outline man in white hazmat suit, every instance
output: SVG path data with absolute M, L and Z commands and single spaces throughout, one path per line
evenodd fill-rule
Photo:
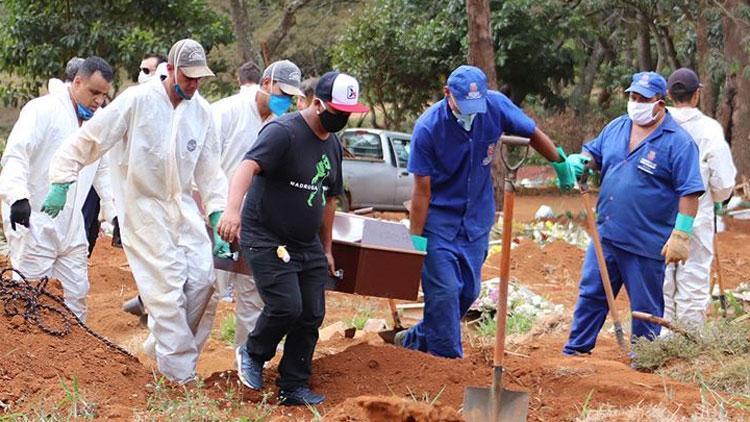
M 690 328 L 698 329 L 703 325 L 705 313 L 710 297 L 709 291 L 711 264 L 713 259 L 714 217 L 714 205 L 728 199 L 732 192 L 735 183 L 736 169 L 733 163 L 729 145 L 725 140 L 722 128 L 717 121 L 705 115 L 697 108 L 700 97 L 700 82 L 695 72 L 685 67 L 675 71 L 668 79 L 668 92 L 676 106 L 669 108 L 670 114 L 692 137 L 699 147 L 700 161 L 700 171 L 706 191 L 700 198 L 698 212 L 695 218 L 693 233 L 689 243 L 689 259 L 682 265 L 668 266 L 665 274 L 664 289 L 664 299 L 665 303 L 664 318 Z
M 197 92 L 202 77 L 214 75 L 208 67 L 203 47 L 194 40 L 184 39 L 173 45 L 168 56 L 169 77 L 162 83 L 146 83 L 128 88 L 61 147 L 50 166 L 49 178 L 53 187 L 68 185 L 75 180 L 83 166 L 110 151 L 114 192 L 121 212 L 119 219 L 123 247 L 147 312 L 150 334 L 144 346 L 148 353 L 154 353 L 159 371 L 170 380 L 181 383 L 194 380 L 200 347 L 194 334 L 210 296 L 214 279 L 211 243 L 198 207 L 192 195 L 193 181 L 199 192 L 211 225 L 215 227 L 226 203 L 227 181 L 219 166 L 219 149 L 209 105 Z M 229 256 L 229 245 L 215 235 L 214 255 Z M 58 205 L 60 200 L 50 195 L 49 202 Z
M 29 278 L 37 279 L 45 276 L 61 280 L 66 304 L 81 320 L 85 320 L 86 312 L 85 300 L 89 287 L 87 267 L 88 247 L 81 208 L 93 183 L 103 195 L 102 199 L 106 217 L 111 221 L 115 216 L 109 181 L 109 170 L 106 160 L 94 161 L 82 171 L 78 182 L 67 199 L 65 210 L 54 220 L 41 211 L 49 186 L 47 175 L 53 154 L 69 135 L 75 132 L 103 103 L 111 87 L 114 72 L 107 62 L 98 57 L 90 57 L 82 63 L 72 83 L 47 95 L 32 100 L 25 105 L 6 143 L 0 175 L 0 198 L 2 202 L 4 231 L 10 247 L 10 256 L 13 267 Z
M 239 69 L 239 76 L 242 87 L 240 93 L 213 103 L 212 109 L 220 140 L 222 160 L 222 169 L 229 180 L 255 142 L 259 132 L 265 123 L 285 113 L 291 107 L 292 96 L 304 96 L 300 89 L 301 71 L 295 64 L 288 60 L 281 60 L 273 63 L 266 68 L 260 81 L 259 69 L 254 63 L 248 62 Z M 240 274 L 217 270 L 217 289 L 207 309 L 198 334 L 207 338 L 212 327 L 219 299 L 223 296 L 230 282 L 235 288 L 237 301 L 236 312 L 235 347 L 245 344 L 249 333 L 253 330 L 264 305 L 252 277 Z M 259 73 L 252 75 L 253 64 Z M 256 83 L 252 83 L 253 76 Z

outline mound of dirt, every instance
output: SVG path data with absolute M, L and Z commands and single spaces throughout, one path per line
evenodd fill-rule
M 457 422 L 463 420 L 453 408 L 425 403 L 394 397 L 370 396 L 362 396 L 345 400 L 325 416 L 327 421 L 356 422 L 374 421 L 411 422 Z
M 61 412 L 66 416 L 71 405 L 83 406 L 84 401 L 90 411 L 96 418 L 119 419 L 131 419 L 133 410 L 145 408 L 146 403 L 146 384 L 153 379 L 152 374 L 136 359 L 112 348 L 88 333 L 76 323 L 71 313 L 68 317 L 70 332 L 62 336 L 52 336 L 21 315 L 10 316 L 0 314 L 0 381 L 0 400 L 10 412 Z M 65 326 L 62 316 L 46 310 L 40 310 L 42 322 L 54 330 L 62 330 Z M 62 291 L 59 281 L 51 280 L 47 288 L 50 293 L 60 295 Z M 60 308 L 55 301 L 43 296 L 40 303 Z M 77 396 L 78 403 L 69 402 Z M 66 314 L 68 309 L 61 308 Z

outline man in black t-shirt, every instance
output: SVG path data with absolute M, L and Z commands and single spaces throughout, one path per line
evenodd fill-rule
M 316 88 L 313 104 L 301 112 L 285 115 L 267 124 L 261 131 L 256 142 L 235 172 L 231 182 L 227 207 L 218 229 L 221 237 L 230 242 L 239 234 L 242 253 L 251 266 L 257 287 L 265 306 L 253 332 L 249 336 L 246 344 L 236 349 L 239 378 L 245 386 L 257 390 L 263 388 L 262 375 L 263 364 L 275 355 L 278 344 L 285 335 L 284 353 L 278 368 L 279 399 L 283 405 L 320 404 L 325 397 L 311 391 L 308 384 L 312 366 L 312 357 L 325 311 L 324 285 L 335 269 L 332 253 L 332 229 L 337 196 L 343 193 L 342 169 L 342 148 L 334 133 L 344 128 L 351 113 L 368 112 L 368 107 L 358 103 L 360 85 L 352 76 L 331 71 L 321 77 Z M 247 192 L 241 215 L 242 199 Z

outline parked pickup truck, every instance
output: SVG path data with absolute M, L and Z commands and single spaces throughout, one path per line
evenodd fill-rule
M 340 199 L 340 207 L 344 210 L 351 210 L 369 207 L 379 210 L 405 210 L 403 203 L 410 198 L 413 180 L 407 169 L 410 147 L 410 134 L 376 129 L 347 129 L 341 133 L 339 137 L 344 148 L 343 173 L 345 196 Z

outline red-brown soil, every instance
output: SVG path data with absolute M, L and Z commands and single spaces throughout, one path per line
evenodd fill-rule
M 458 422 L 463 420 L 453 408 L 437 405 L 433 406 L 428 404 L 394 397 L 372 396 L 362 396 L 346 400 L 326 415 L 326 421 L 341 422 L 384 421 L 425 422 Z

